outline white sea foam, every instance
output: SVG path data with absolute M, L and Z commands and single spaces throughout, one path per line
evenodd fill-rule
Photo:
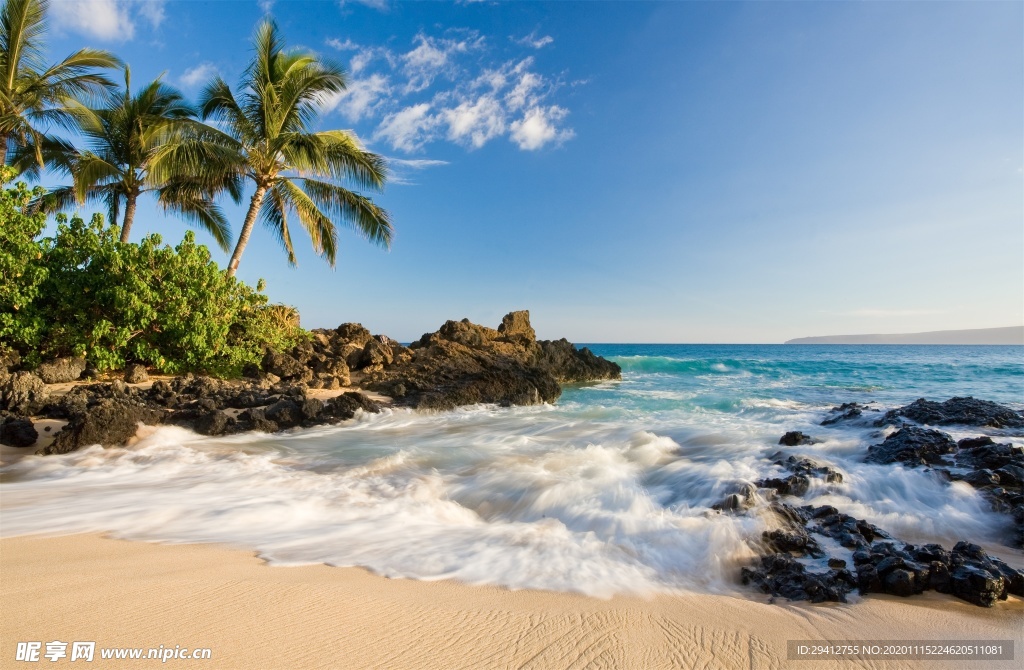
M 153 430 L 129 448 L 92 448 L 61 456 L 10 457 L 1 474 L 2 535 L 106 531 L 125 538 L 171 542 L 218 542 L 254 549 L 273 564 L 323 563 L 365 567 L 387 576 L 461 581 L 580 592 L 598 596 L 678 590 L 733 590 L 739 565 L 752 559 L 762 531 L 778 522 L 764 512 L 766 500 L 746 515 L 715 513 L 710 507 L 745 483 L 784 473 L 769 457 L 776 450 L 807 455 L 841 469 L 846 478 L 840 485 L 815 478 L 803 504 L 829 504 L 912 542 L 937 541 L 948 546 L 961 538 L 996 544 L 1009 523 L 966 484 L 946 484 L 926 470 L 864 464 L 866 446 L 884 439 L 883 430 L 861 425 L 819 426 L 829 395 L 796 398 L 776 391 L 777 378 L 755 381 L 735 372 L 744 365 L 729 362 L 725 374 L 698 360 L 634 358 L 624 380 L 568 390 L 560 405 L 507 409 L 475 407 L 431 415 L 391 409 L 377 415 L 361 414 L 343 425 L 272 435 L 248 434 L 210 440 L 170 426 Z M 785 430 L 804 430 L 820 442 L 788 449 L 775 444 Z M 1006 550 L 1002 556 L 1019 564 L 1019 557 Z M 679 367 L 672 377 L 663 367 Z

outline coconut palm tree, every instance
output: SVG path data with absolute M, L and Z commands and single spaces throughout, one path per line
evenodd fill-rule
M 108 52 L 94 49 L 80 49 L 55 65 L 47 65 L 44 59 L 46 16 L 49 0 L 6 0 L 0 8 L 0 155 L 6 164 L 11 151 L 20 149 L 33 159 L 18 166 L 20 172 L 41 170 L 48 145 L 62 151 L 67 145 L 47 136 L 44 130 L 53 125 L 69 128 L 77 126 L 79 103 L 103 92 L 113 84 L 95 69 L 120 66 L 120 60 Z
M 340 92 L 346 86 L 342 69 L 306 51 L 285 51 L 276 23 L 267 19 L 258 26 L 254 39 L 255 54 L 241 80 L 237 97 L 221 78 L 214 79 L 204 90 L 198 101 L 203 118 L 212 121 L 232 138 L 233 156 L 221 155 L 222 162 L 207 160 L 194 168 L 227 170 L 244 177 L 256 187 L 226 273 L 234 276 L 258 216 L 279 239 L 291 264 L 296 263 L 287 216 L 294 214 L 311 239 L 315 251 L 334 266 L 336 251 L 336 220 L 342 220 L 372 242 L 388 247 L 394 234 L 388 214 L 368 198 L 341 185 L 349 182 L 360 188 L 381 190 L 386 180 L 385 159 L 362 148 L 352 132 L 337 130 L 314 132 L 310 127 L 316 120 L 323 97 Z
M 105 202 L 112 223 L 117 224 L 122 205 L 121 242 L 127 242 L 140 196 L 151 191 L 165 210 L 177 214 L 210 233 L 225 251 L 230 241 L 229 225 L 213 197 L 225 187 L 237 201 L 241 195 L 239 179 L 234 175 L 214 181 L 203 181 L 203 175 L 192 169 L 196 154 L 211 150 L 208 145 L 224 135 L 195 120 L 196 112 L 179 91 L 157 79 L 132 93 L 130 69 L 125 68 L 125 86 L 118 94 L 109 96 L 104 106 L 82 114 L 80 124 L 87 148 L 83 151 L 64 152 L 65 159 L 54 163 L 56 168 L 71 175 L 75 185 L 53 190 L 44 197 L 46 209 L 55 209 L 90 200 Z

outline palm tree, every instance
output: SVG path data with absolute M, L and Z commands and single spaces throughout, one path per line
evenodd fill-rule
M 50 0 L 6 0 L 0 10 L 0 155 L 7 164 L 9 153 L 14 149 L 20 149 L 33 159 L 18 166 L 20 171 L 39 170 L 43 167 L 45 153 L 48 145 L 66 149 L 65 144 L 46 136 L 42 127 L 54 125 L 72 128 L 77 125 L 76 109 L 80 100 L 102 93 L 113 84 L 94 70 L 120 66 L 120 60 L 108 52 L 94 49 L 82 49 L 72 54 L 59 63 L 48 66 L 44 60 L 45 17 Z
M 221 164 L 209 159 L 193 167 L 231 171 L 253 182 L 255 187 L 244 222 L 226 272 L 234 276 L 258 215 L 280 240 L 292 265 L 296 262 L 287 217 L 293 212 L 309 235 L 315 251 L 334 266 L 336 251 L 336 228 L 332 219 L 343 220 L 372 242 L 389 247 L 394 232 L 388 214 L 368 198 L 343 187 L 340 182 L 353 182 L 357 187 L 381 190 L 387 178 L 384 158 L 364 150 L 351 132 L 337 130 L 316 132 L 310 130 L 324 96 L 339 92 L 345 87 L 344 73 L 339 67 L 308 52 L 285 50 L 275 22 L 266 19 L 258 27 L 254 37 L 255 55 L 241 79 L 238 98 L 221 78 L 214 79 L 204 90 L 199 101 L 203 118 L 212 120 L 232 138 L 233 156 L 223 155 Z
M 61 208 L 88 200 L 105 201 L 112 224 L 117 224 L 122 205 L 121 241 L 127 243 L 139 196 L 153 191 L 163 209 L 177 214 L 209 232 L 223 249 L 227 250 L 230 239 L 229 225 L 213 198 L 219 190 L 227 188 L 237 201 L 241 196 L 239 180 L 234 176 L 216 181 L 205 181 L 191 167 L 196 153 L 210 150 L 208 145 L 222 135 L 196 120 L 196 111 L 177 90 L 156 79 L 133 95 L 129 68 L 125 68 L 125 87 L 119 94 L 109 96 L 104 106 L 81 115 L 81 127 L 88 149 L 80 152 L 73 150 L 65 160 L 56 162 L 55 167 L 73 176 L 74 186 L 54 189 L 45 197 L 47 209 Z

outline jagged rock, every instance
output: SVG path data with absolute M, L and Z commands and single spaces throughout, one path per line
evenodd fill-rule
M 538 347 L 532 361 L 534 365 L 549 372 L 559 383 L 576 383 L 621 378 L 621 368 L 617 364 L 596 355 L 586 347 L 578 349 L 564 338 L 556 341 L 538 341 Z
M 35 428 L 31 420 L 24 418 L 8 418 L 5 420 L 0 420 L 0 444 L 2 444 L 13 447 L 23 448 L 32 446 L 38 440 L 38 432 Z
M 149 376 L 145 365 L 134 363 L 126 366 L 124 374 L 124 381 L 129 384 L 139 384 L 149 381 Z
M 350 344 L 361 349 L 372 337 L 370 331 L 365 328 L 360 324 L 356 323 L 346 323 L 338 326 L 331 337 L 336 346 L 339 344 Z
M 140 423 L 155 425 L 161 424 L 165 416 L 163 411 L 142 405 L 123 399 L 102 399 L 71 419 L 67 425 L 56 435 L 53 443 L 39 452 L 45 454 L 61 454 L 76 450 L 82 447 L 97 444 L 105 446 L 121 446 L 137 433 Z
M 262 363 L 262 367 L 265 372 L 275 375 L 281 379 L 288 379 L 302 376 L 309 371 L 299 360 L 288 354 L 268 351 L 264 357 Z
M 754 506 L 757 488 L 753 484 L 747 483 L 742 486 L 738 492 L 728 495 L 720 502 L 712 506 L 712 509 L 730 512 L 737 512 L 749 509 Z
M 36 370 L 36 375 L 46 383 L 51 384 L 69 382 L 78 380 L 86 368 L 86 362 L 84 358 L 78 357 L 65 357 L 42 363 Z
M 906 597 L 931 590 L 952 594 L 974 604 L 987 607 L 1008 596 L 1024 593 L 1024 573 L 989 555 L 977 545 L 961 541 L 949 552 L 936 543 L 917 546 L 896 540 L 877 527 L 839 512 L 830 506 L 796 508 L 775 503 L 770 509 L 776 513 L 784 527 L 763 534 L 763 547 L 766 552 L 759 567 L 742 569 L 744 584 L 753 584 L 765 592 L 793 599 L 807 599 L 811 592 L 820 596 L 824 587 L 838 585 L 836 580 L 857 586 L 861 593 L 886 593 Z M 814 535 L 830 537 L 853 550 L 856 579 L 845 568 L 845 561 L 828 555 L 829 573 L 813 575 L 793 559 L 792 554 L 826 557 Z
M 809 477 L 795 474 L 783 479 L 777 478 L 770 478 L 759 480 L 756 485 L 761 488 L 773 489 L 781 495 L 789 495 L 799 497 L 805 495 L 809 489 L 810 485 Z
M 909 405 L 889 411 L 878 421 L 877 425 L 884 425 L 901 422 L 905 418 L 920 424 L 935 425 L 958 425 L 987 426 L 995 428 L 1017 428 L 1024 427 L 1024 415 L 1008 407 L 989 401 L 976 399 L 972 397 L 955 397 L 941 403 L 919 399 Z
M 950 460 L 944 457 L 956 451 L 956 444 L 948 434 L 936 430 L 910 426 L 905 426 L 885 439 L 883 443 L 870 446 L 865 462 L 882 464 L 899 462 L 912 467 L 923 464 L 948 464 Z
M 371 339 L 365 344 L 359 359 L 358 368 L 362 369 L 372 366 L 384 366 L 389 365 L 393 362 L 394 358 L 391 346 L 383 343 L 375 339 Z
M 868 407 L 855 402 L 850 403 L 844 403 L 830 410 L 830 416 L 821 422 L 822 426 L 832 425 L 840 422 L 853 420 L 862 417 L 864 411 L 878 411 L 873 408 Z
M 505 315 L 497 330 L 506 341 L 527 345 L 533 343 L 536 339 L 536 334 L 530 322 L 529 312 L 524 310 L 511 312 Z
M 784 434 L 779 440 L 778 444 L 786 446 L 797 446 L 811 444 L 813 443 L 813 439 L 809 436 L 799 431 L 791 431 Z
M 37 413 L 46 403 L 49 397 L 49 391 L 41 378 L 30 372 L 21 371 L 8 374 L 0 371 L 0 410 L 7 410 L 18 414 L 29 415 Z
M 807 478 L 822 477 L 829 483 L 842 483 L 844 479 L 842 472 L 832 466 L 824 464 L 805 456 L 786 455 L 780 451 L 769 456 L 773 463 L 785 468 L 795 475 L 799 475 Z
M 554 401 L 561 394 L 560 381 L 570 382 L 617 378 L 621 375 L 620 367 L 585 350 L 580 351 L 564 340 L 556 342 L 526 342 L 525 337 L 528 332 L 528 312 L 512 313 L 504 322 L 505 330 L 501 331 L 473 324 L 467 320 L 446 322 L 437 332 L 425 334 L 406 351 L 409 358 L 404 361 L 399 356 L 385 369 L 364 368 L 364 387 L 398 398 L 402 404 L 416 408 L 444 410 L 467 404 L 488 403 L 520 405 Z
M 846 596 L 857 583 L 850 572 L 844 569 L 837 570 L 831 569 L 824 573 L 812 573 L 790 555 L 785 553 L 777 553 L 761 557 L 760 566 L 753 568 L 742 567 L 741 576 L 743 584 L 755 586 L 765 593 L 786 598 L 790 600 L 808 600 L 812 602 L 846 602 Z

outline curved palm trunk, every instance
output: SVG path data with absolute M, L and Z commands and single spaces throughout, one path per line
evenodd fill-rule
M 127 243 L 129 239 L 129 235 L 135 213 L 138 194 L 128 194 L 126 198 L 126 203 L 124 221 L 121 232 L 120 242 Z
M 235 275 L 242 254 L 248 242 L 258 213 L 267 192 L 267 187 L 263 186 L 259 186 L 253 195 L 250 204 L 239 238 L 229 262 L 226 274 L 230 277 Z

